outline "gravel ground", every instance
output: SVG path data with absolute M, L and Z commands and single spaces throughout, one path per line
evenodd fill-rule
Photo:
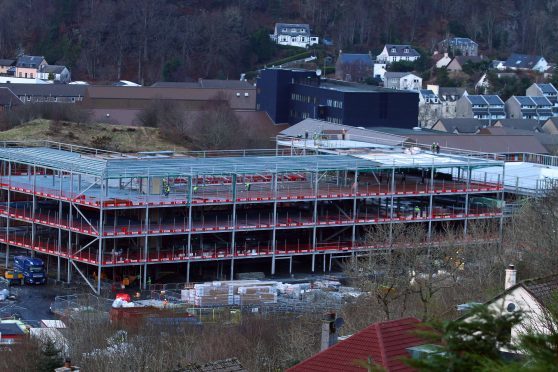
M 26 285 L 24 286 L 13 286 L 9 287 L 10 293 L 16 295 L 16 300 L 12 301 L 8 300 L 0 302 L 0 317 L 8 317 L 15 314 L 23 320 L 30 321 L 30 323 L 44 319 L 50 319 L 57 318 L 50 311 L 50 306 L 56 296 L 69 294 L 69 291 L 60 286 L 50 285 L 40 285 L 34 286 Z

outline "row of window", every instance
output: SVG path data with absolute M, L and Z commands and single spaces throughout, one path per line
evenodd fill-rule
M 27 96 L 23 95 L 25 96 L 20 96 L 18 97 L 21 101 L 26 102 L 24 101 L 31 102 L 67 102 L 65 103 L 71 102 L 82 101 L 84 97 L 56 97 L 50 96 L 46 97 L 42 96 Z
M 305 31 L 305 29 L 304 28 L 300 28 L 299 27 L 298 32 L 300 32 L 304 33 Z M 286 28 L 282 28 L 282 32 L 288 32 L 288 29 Z M 297 29 L 295 28 L 291 28 L 291 32 L 297 32 Z
M 22 72 L 19 72 L 19 78 L 25 77 L 23 78 L 28 78 L 28 73 L 24 73 L 24 77 Z M 34 78 L 34 74 L 32 73 L 30 73 L 30 78 Z
M 473 118 L 478 119 L 504 119 L 507 117 L 504 115 L 473 115 Z
M 292 93 L 291 96 L 291 100 L 300 102 L 305 103 L 311 103 L 315 104 L 318 102 L 317 101 L 316 97 L 313 97 L 300 94 L 296 93 Z
M 306 42 L 310 41 L 308 37 L 303 36 L 295 37 L 284 36 L 280 36 L 279 39 L 280 42 Z
M 326 104 L 326 105 L 330 107 L 342 109 L 343 107 L 343 101 L 334 100 L 330 99 L 327 99 Z
M 342 120 L 341 119 L 336 117 L 332 117 L 328 116 L 327 118 L 326 116 L 326 121 L 339 124 L 342 124 Z

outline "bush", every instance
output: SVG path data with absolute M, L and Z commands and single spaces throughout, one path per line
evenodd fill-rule
M 91 147 L 101 149 L 108 149 L 112 141 L 111 137 L 107 135 L 102 135 L 100 136 L 96 136 L 91 139 Z
M 4 113 L 3 118 L 0 122 L 2 122 L 1 129 L 6 130 L 30 121 L 37 119 L 41 119 L 57 121 L 59 122 L 64 121 L 79 123 L 87 123 L 91 117 L 90 112 L 77 105 L 68 103 L 30 103 L 19 106 L 8 112 Z

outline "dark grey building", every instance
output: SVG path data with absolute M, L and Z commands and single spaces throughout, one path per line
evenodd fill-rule
M 417 92 L 393 90 L 367 85 L 324 79 L 317 75 L 315 71 L 272 68 L 262 70 L 257 80 L 257 91 L 256 102 L 257 110 L 267 112 L 273 122 L 295 124 L 307 118 L 318 119 L 340 124 L 365 127 L 376 126 L 388 126 L 412 128 L 417 125 L 418 117 L 418 104 L 419 98 Z

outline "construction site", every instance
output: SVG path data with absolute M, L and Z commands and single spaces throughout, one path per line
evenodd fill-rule
M 41 257 L 55 270 L 57 280 L 70 281 L 77 274 L 98 294 L 103 279 L 111 280 L 128 275 L 140 277 L 142 289 L 164 272 L 174 272 L 183 282 L 234 279 L 236 273 L 259 271 L 267 274 L 329 271 L 336 260 L 383 247 L 366 238 L 373 225 L 421 224 L 430 236 L 447 223 L 462 230 L 465 238 L 469 220 L 502 219 L 504 195 L 503 178 L 504 162 L 493 155 L 462 152 L 433 153 L 428 149 L 380 144 L 363 146 L 341 153 L 300 150 L 291 140 L 271 151 L 177 153 L 169 151 L 126 154 L 57 143 L 41 142 L 5 142 L 0 144 L 1 235 L 7 266 L 11 250 L 28 250 Z

